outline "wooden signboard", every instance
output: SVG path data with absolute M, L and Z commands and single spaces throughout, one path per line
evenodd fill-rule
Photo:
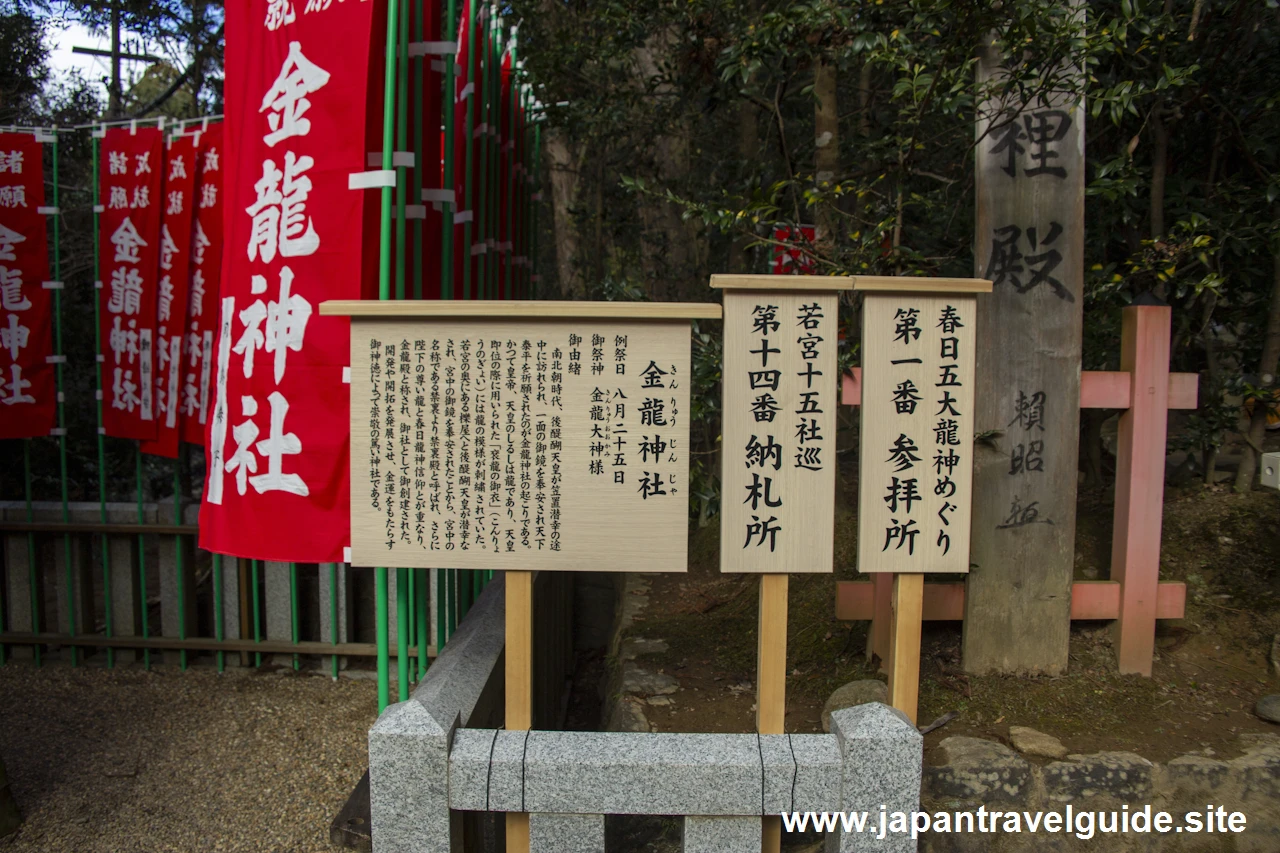
M 519 302 L 326 303 L 327 311 L 352 315 L 351 353 L 352 564 L 369 566 L 527 570 L 684 572 L 687 565 L 687 544 L 690 318 L 720 316 L 716 305 Z
M 836 409 L 837 405 L 838 291 L 851 289 L 852 281 L 844 277 L 716 276 L 712 278 L 712 287 L 724 289 L 724 335 L 721 536 L 721 572 L 788 573 L 833 572 Z
M 866 290 L 863 327 L 858 557 L 858 571 L 909 573 L 968 572 L 972 488 L 976 295 L 958 288 L 990 284 L 975 279 L 970 285 L 938 283 L 936 291 L 908 290 L 902 280 L 859 279 L 858 289 Z

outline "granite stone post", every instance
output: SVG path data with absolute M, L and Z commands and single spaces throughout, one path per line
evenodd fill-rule
M 757 853 L 761 848 L 762 835 L 761 820 L 760 816 L 687 816 L 684 821 L 683 832 L 683 853 Z
M 450 812 L 450 751 L 459 726 L 475 724 L 486 707 L 485 699 L 502 676 L 501 666 L 505 635 L 504 614 L 505 595 L 501 577 L 488 585 L 408 701 L 388 706 L 369 732 L 370 807 L 373 853 L 455 853 L 461 850 L 461 815 Z M 472 740 L 487 736 L 483 733 L 467 733 Z
M 5 629 L 10 632 L 31 632 L 33 628 L 31 605 L 32 597 L 30 563 L 27 534 L 18 533 L 4 536 L 5 602 L 6 606 Z M 33 654 L 32 646 L 9 646 L 9 652 L 16 658 L 31 658 Z M 37 577 L 37 601 L 40 601 L 39 582 Z
M 290 562 L 264 561 L 263 568 L 265 623 L 265 639 L 270 641 L 287 642 L 292 641 L 292 612 L 290 574 Z M 283 662 L 286 656 L 274 655 L 275 662 Z
M 886 833 L 882 839 L 877 839 L 881 806 L 889 813 L 902 812 L 908 814 L 919 809 L 923 756 L 923 737 L 901 712 L 880 703 L 871 703 L 832 712 L 831 729 L 836 736 L 843 764 L 840 792 L 840 810 L 869 812 L 868 830 L 861 833 L 846 833 L 839 829 L 827 835 L 827 853 L 915 853 L 918 843 L 907 833 Z
M 530 853 L 605 853 L 605 821 L 602 815 L 532 813 L 530 817 Z M 691 848 L 685 847 L 687 853 Z
M 189 536 L 159 536 L 158 547 L 158 562 L 161 606 L 160 619 L 160 635 L 167 638 L 176 638 L 182 636 L 180 616 L 185 622 L 185 632 L 188 637 L 193 636 L 196 628 L 194 574 L 194 549 Z M 166 661 L 176 663 L 179 659 L 179 650 L 167 650 L 163 653 Z M 182 596 L 179 595 L 179 552 L 181 556 Z M 156 628 L 153 623 L 150 627 L 153 636 Z
M 319 563 L 318 570 L 319 636 L 322 643 L 345 643 L 350 641 L 351 627 L 351 585 L 349 581 L 350 566 L 345 563 Z M 328 657 L 323 656 L 319 668 L 327 672 L 331 671 L 331 663 Z M 344 670 L 348 664 L 347 656 L 339 656 L 339 667 Z M 332 596 L 336 596 L 337 621 L 334 620 Z M 331 570 L 336 582 L 331 584 Z

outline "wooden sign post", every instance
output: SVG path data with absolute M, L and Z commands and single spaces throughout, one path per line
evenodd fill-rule
M 862 573 L 895 572 L 888 669 L 890 703 L 916 721 L 924 573 L 964 573 L 968 571 L 972 486 L 976 293 L 991 291 L 991 282 L 977 279 L 936 279 L 897 277 L 855 277 L 855 289 L 866 292 L 863 309 L 861 426 L 860 430 L 858 568 Z
M 838 291 L 852 288 L 848 277 L 715 275 L 710 286 L 724 290 L 724 351 L 722 417 L 721 571 L 760 573 L 757 693 L 757 731 L 763 734 L 784 734 L 788 593 L 788 574 L 833 571 L 835 468 L 835 414 L 837 405 Z M 777 853 L 781 840 L 781 817 L 763 818 L 762 851 Z
M 351 469 L 352 565 L 506 570 L 505 726 L 510 731 L 532 727 L 533 570 L 686 572 L 691 319 L 719 319 L 720 305 L 483 301 L 323 302 L 321 314 L 351 316 Z M 507 851 L 528 853 L 528 815 L 507 814 Z

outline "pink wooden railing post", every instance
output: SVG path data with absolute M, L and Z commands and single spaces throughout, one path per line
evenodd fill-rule
M 1131 406 L 1120 416 L 1116 477 L 1111 579 L 1120 584 L 1120 613 L 1114 628 L 1114 645 L 1120 672 L 1150 676 L 1154 649 L 1165 468 L 1169 375 L 1171 308 L 1157 305 L 1134 305 L 1123 309 L 1121 356 L 1121 369 L 1131 375 Z

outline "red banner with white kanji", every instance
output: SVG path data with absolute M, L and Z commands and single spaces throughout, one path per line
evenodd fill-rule
M 222 263 L 223 239 L 222 206 L 222 124 L 216 123 L 192 135 L 196 141 L 197 187 L 193 200 L 194 214 L 190 246 L 191 255 L 186 324 L 179 410 L 182 441 L 204 445 L 210 407 L 213 372 L 213 340 L 217 325 L 217 301 Z
M 102 346 L 103 423 L 106 434 L 123 438 L 153 439 L 158 435 L 155 394 L 155 347 L 162 209 L 163 132 L 156 128 L 108 128 L 101 143 L 99 166 L 99 197 L 102 208 L 99 218 L 100 329 Z
M 215 351 L 215 387 L 207 446 L 208 472 L 200 520 L 200 546 L 210 551 L 266 560 L 316 562 L 341 561 L 349 539 L 349 391 L 342 374 L 349 363 L 349 327 L 346 318 L 319 317 L 318 306 L 326 300 L 359 298 L 362 262 L 362 216 L 378 195 L 348 188 L 348 176 L 366 170 L 366 99 L 375 3 L 304 4 L 230 0 L 226 5 L 224 150 L 234 157 L 225 182 L 224 248 Z
M 157 424 L 157 439 L 142 443 L 143 452 L 177 459 L 180 434 L 180 428 L 184 334 L 189 292 L 188 277 L 190 263 L 193 208 L 196 174 L 196 149 L 193 137 L 181 136 L 168 142 L 163 158 L 162 216 L 159 269 L 153 403 Z
M 32 134 L 0 133 L 0 438 L 22 438 L 48 435 L 56 423 L 56 368 L 46 360 L 53 354 L 52 319 L 52 291 L 42 286 L 49 278 L 46 221 L 38 209 L 45 204 L 41 146 Z

